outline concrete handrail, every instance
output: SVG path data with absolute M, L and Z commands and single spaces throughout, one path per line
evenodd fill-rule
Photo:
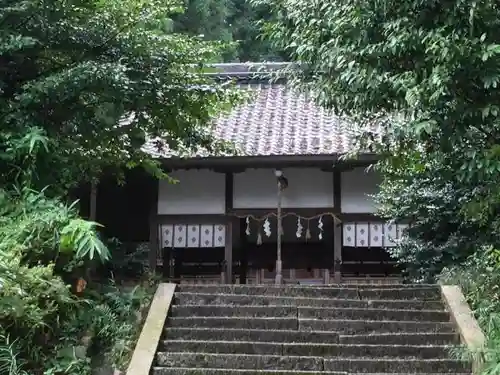
M 149 375 L 152 367 L 157 349 L 161 338 L 165 323 L 175 292 L 176 284 L 170 283 L 161 283 L 156 290 L 140 335 L 132 356 L 126 375 Z
M 469 351 L 474 354 L 481 351 L 486 342 L 485 336 L 480 327 L 459 286 L 455 285 L 440 285 L 442 298 L 450 314 L 452 322 L 457 326 L 460 335 L 461 343 L 466 346 Z M 474 355 L 472 365 L 473 374 L 478 374 L 481 372 L 482 364 L 482 359 L 480 356 Z

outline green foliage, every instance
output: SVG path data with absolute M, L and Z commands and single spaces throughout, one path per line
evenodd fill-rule
M 82 259 L 87 257 L 92 261 L 97 253 L 102 260 L 109 260 L 109 253 L 103 242 L 96 236 L 91 236 L 95 231 L 96 223 L 77 218 L 70 221 L 66 226 L 62 228 L 59 249 L 61 252 L 72 251 L 76 251 L 75 255 L 77 259 Z
M 0 335 L 0 343 L 0 373 L 8 375 L 27 375 L 29 374 L 25 371 L 20 368 L 25 364 L 23 362 L 18 360 L 18 350 L 16 341 L 11 342 L 9 338 L 2 335 Z
M 427 156 L 400 153 L 397 157 L 389 157 L 381 162 L 378 167 L 384 178 L 380 192 L 376 198 L 380 211 L 383 216 L 399 220 L 404 218 L 412 220 L 412 226 L 409 232 L 409 240 L 397 247 L 389 250 L 396 259 L 405 265 L 408 276 L 414 280 L 431 282 L 443 267 L 462 262 L 482 244 L 494 243 L 498 242 L 498 235 L 492 228 L 497 219 L 492 217 L 490 221 L 480 221 L 465 214 L 465 207 L 476 198 L 476 190 L 477 182 L 460 183 L 455 180 L 456 176 L 449 163 L 444 164 Z
M 147 286 L 136 286 L 132 288 L 119 288 L 113 283 L 112 283 L 91 291 L 89 297 L 99 302 L 94 307 L 91 319 L 87 319 L 94 333 L 94 338 L 89 348 L 89 353 L 94 355 L 99 354 L 104 360 L 108 364 L 113 368 L 125 371 L 136 343 L 141 327 L 141 319 L 140 312 L 143 312 L 144 308 L 149 306 L 154 290 L 155 283 Z
M 216 85 L 203 74 L 202 64 L 213 59 L 222 50 L 220 43 L 208 43 L 198 39 L 164 32 L 160 27 L 166 17 L 182 10 L 176 0 L 146 2 L 142 1 L 86 1 L 68 2 L 56 0 L 39 1 L 30 0 L 22 2 L 4 1 L 0 3 L 0 21 L 2 25 L 0 44 L 0 116 L 2 123 L 0 134 L 0 184 L 10 184 L 29 173 L 32 187 L 40 189 L 49 185 L 51 189 L 65 189 L 84 181 L 89 181 L 103 170 L 154 164 L 154 160 L 141 148 L 148 137 L 157 139 L 157 149 L 195 148 L 201 145 L 213 149 L 218 148 L 204 126 L 222 105 L 234 102 L 236 96 L 231 88 Z
M 500 79 L 500 9 L 496 1 L 404 1 L 382 0 L 360 5 L 358 1 L 321 0 L 313 2 L 294 0 L 253 0 L 259 4 L 266 4 L 273 9 L 275 20 L 266 26 L 266 33 L 278 49 L 282 48 L 303 66 L 296 74 L 296 83 L 314 90 L 318 102 L 343 114 L 351 115 L 361 124 L 367 125 L 359 142 L 359 148 L 380 153 L 383 160 L 377 165 L 384 178 L 378 198 L 383 216 L 398 219 L 404 217 L 412 220 L 414 227 L 410 233 L 413 244 L 397 250 L 395 256 L 406 265 L 411 275 L 417 275 L 419 279 L 430 279 L 444 266 L 462 261 L 481 245 L 499 245 L 498 230 L 500 155 L 498 148 L 500 133 L 498 105 L 500 94 L 498 83 Z
M 31 265 L 51 261 L 57 265 L 60 258 L 65 265 L 68 258 L 74 259 L 75 263 L 87 258 L 92 259 L 97 255 L 103 262 L 109 258 L 109 251 L 96 234 L 96 224 L 82 220 L 78 217 L 74 205 L 67 205 L 48 197 L 43 193 L 38 193 L 26 187 L 9 192 L 0 189 L 0 211 L 2 215 L 0 219 L 0 249 L 4 249 L 6 254 L 16 247 L 19 252 L 21 259 Z
M 36 252 L 35 246 L 45 246 L 52 240 L 56 242 L 51 246 L 56 250 L 61 248 L 56 239 L 62 240 L 61 232 L 67 227 L 64 223 L 79 222 L 74 211 L 56 201 L 44 198 L 40 194 L 36 199 L 24 198 L 35 205 L 23 220 L 35 229 L 22 245 L 15 241 L 19 239 L 15 230 L 19 217 L 2 216 L 4 226 L 0 233 L 0 373 L 15 375 L 35 374 L 52 375 L 81 375 L 90 374 L 92 368 L 101 367 L 124 370 L 127 365 L 141 327 L 138 312 L 147 308 L 156 283 L 130 288 L 122 288 L 105 280 L 98 284 L 88 285 L 83 295 L 77 297 L 72 291 L 71 285 L 90 260 L 88 249 L 82 248 L 85 258 L 80 258 L 76 249 L 81 239 L 72 236 L 73 242 L 67 242 L 66 246 L 74 250 L 70 253 L 55 255 L 56 261 L 47 256 L 50 252 Z M 88 223 L 84 223 L 81 232 L 90 237 L 84 244 L 91 248 L 98 238 L 96 232 L 88 232 Z M 41 211 L 36 202 L 42 202 L 41 207 L 49 209 L 46 218 L 37 214 Z M 51 211 L 58 211 L 60 215 L 51 216 L 50 202 L 55 205 Z M 33 253 L 42 255 L 36 258 L 25 256 Z M 35 193 L 28 191 L 28 197 Z M 79 234 L 80 229 L 73 226 Z M 108 256 L 106 251 L 101 257 Z
M 148 302 L 149 288 L 127 293 L 112 285 L 103 291 L 90 284 L 84 292 L 75 286 L 96 264 L 108 261 L 112 255 L 97 231 L 99 224 L 80 219 L 75 204 L 68 204 L 65 198 L 69 188 L 98 179 L 102 171 L 120 172 L 125 168 L 141 166 L 157 176 L 163 175 L 156 160 L 142 148 L 148 139 L 155 139 L 156 145 L 149 151 L 158 152 L 166 149 L 188 151 L 201 147 L 216 151 L 226 146 L 211 139 L 207 125 L 215 112 L 226 108 L 240 98 L 231 87 L 214 84 L 204 73 L 203 63 L 215 60 L 223 45 L 167 32 L 166 18 L 182 9 L 176 0 L 148 1 L 116 1 L 0 0 L 0 117 L 2 125 L 0 129 L 0 373 L 12 375 L 86 375 L 103 363 L 123 370 L 140 326 L 135 313 Z
M 261 37 L 261 25 L 264 20 L 269 20 L 270 15 L 269 8 L 265 6 L 252 7 L 248 0 L 185 0 L 186 11 L 173 17 L 174 23 L 173 30 L 191 35 L 200 36 L 207 40 L 223 41 L 229 43 L 225 52 L 221 55 L 219 61 L 228 62 L 240 61 L 244 62 L 275 61 L 282 61 L 287 58 L 280 50 L 276 50 L 269 42 Z
M 109 241 L 108 247 L 112 249 L 113 256 L 110 261 L 103 265 L 104 270 L 99 270 L 96 272 L 98 275 L 107 274 L 107 277 L 126 280 L 136 279 L 140 279 L 148 275 L 149 269 L 149 265 L 150 243 L 123 243 L 116 238 Z
M 65 345 L 68 338 L 63 335 L 69 321 L 73 321 L 88 307 L 86 301 L 77 299 L 73 294 L 69 282 L 73 281 L 73 276 L 89 259 L 92 252 L 103 261 L 108 257 L 107 248 L 102 245 L 96 247 L 100 242 L 98 235 L 89 223 L 84 222 L 79 219 L 75 210 L 59 201 L 25 188 L 14 193 L 1 190 L 0 213 L 0 337 L 4 343 L 0 342 L 0 366 L 9 367 L 12 373 L 23 373 L 19 368 L 26 368 L 32 371 L 44 369 L 50 372 L 45 360 L 58 350 L 66 349 Z M 80 360 L 75 358 L 73 366 Z
M 499 259 L 497 250 L 500 246 L 500 147 L 500 114 L 498 104 L 500 100 L 500 6 L 495 0 L 476 1 L 380 0 L 361 3 L 356 0 L 321 0 L 310 2 L 295 0 L 252 0 L 271 7 L 275 17 L 266 27 L 266 34 L 278 48 L 284 49 L 293 59 L 301 64 L 294 78 L 296 84 L 313 90 L 319 103 L 359 122 L 358 151 L 371 151 L 379 154 L 382 160 L 376 165 L 384 180 L 377 198 L 382 216 L 392 219 L 409 219 L 412 223 L 408 240 L 392 251 L 392 255 L 405 266 L 409 276 L 414 280 L 432 281 L 443 269 L 455 276 L 454 280 L 463 286 L 488 335 L 489 344 L 484 353 L 487 362 L 486 373 L 498 375 L 500 367 L 499 294 Z

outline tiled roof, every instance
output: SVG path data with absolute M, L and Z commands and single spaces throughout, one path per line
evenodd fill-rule
M 349 151 L 356 130 L 353 124 L 316 105 L 310 96 L 305 93 L 297 91 L 283 83 L 270 83 L 269 80 L 255 79 L 255 75 L 241 69 L 242 64 L 237 65 L 229 64 L 224 73 L 218 76 L 237 77 L 241 89 L 252 90 L 252 99 L 236 108 L 229 113 L 215 119 L 211 131 L 216 139 L 231 142 L 242 156 L 303 155 L 341 154 Z M 147 151 L 160 157 L 170 157 L 175 155 L 166 151 L 159 152 L 153 141 L 144 146 Z M 174 156 L 205 157 L 209 155 L 203 150 L 199 150 L 195 155 L 178 154 Z

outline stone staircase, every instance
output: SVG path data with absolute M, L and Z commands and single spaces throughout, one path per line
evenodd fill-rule
M 267 375 L 288 374 L 292 375 L 373 374 L 471 374 L 471 364 L 455 360 L 450 354 L 451 347 L 459 343 L 459 338 L 441 299 L 440 290 L 438 286 L 384 286 L 364 285 L 339 287 L 323 286 L 304 286 L 188 285 L 177 286 L 169 317 L 166 322 L 163 338 L 158 347 L 151 375 L 215 375 L 258 374 Z

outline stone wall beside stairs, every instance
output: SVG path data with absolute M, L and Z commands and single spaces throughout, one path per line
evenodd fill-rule
M 151 368 L 143 369 L 139 372 L 127 372 L 128 375 L 213 375 L 260 374 L 265 375 L 364 374 L 471 374 L 472 364 L 453 358 L 449 350 L 460 343 L 460 334 L 442 300 L 440 287 L 435 285 L 377 285 L 315 286 L 189 285 L 177 285 L 169 312 L 156 348 Z

